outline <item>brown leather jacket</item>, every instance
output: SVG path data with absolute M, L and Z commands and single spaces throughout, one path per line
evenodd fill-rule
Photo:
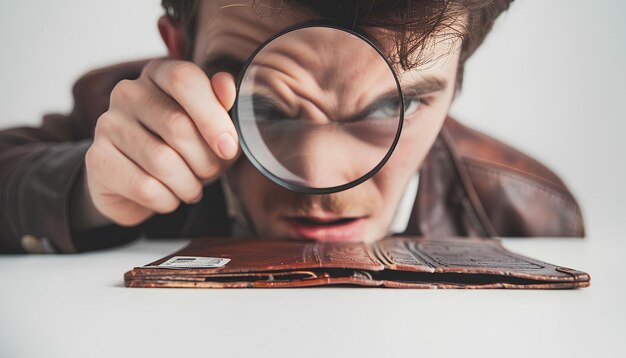
M 74 86 L 75 107 L 69 115 L 45 115 L 39 128 L 23 127 L 0 131 L 0 252 L 41 252 L 52 251 L 70 253 L 119 245 L 143 234 L 149 237 L 191 237 L 200 235 L 229 236 L 231 226 L 220 182 L 205 186 L 203 201 L 194 205 L 181 205 L 174 213 L 155 216 L 137 227 L 125 228 L 113 225 L 87 231 L 71 232 L 69 220 L 69 195 L 83 167 L 84 155 L 91 142 L 96 121 L 108 108 L 109 94 L 116 83 L 122 79 L 137 78 L 145 61 L 138 61 L 95 70 L 82 77 Z M 583 237 L 584 230 L 581 212 L 572 194 L 555 174 L 538 162 L 518 151 L 492 138 L 448 118 L 420 171 L 420 184 L 406 234 L 430 236 L 552 236 Z

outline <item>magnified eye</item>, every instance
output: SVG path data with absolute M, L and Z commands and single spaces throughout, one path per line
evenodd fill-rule
M 381 101 L 374 105 L 373 110 L 369 113 L 367 117 L 373 119 L 398 118 L 401 105 L 400 107 L 400 101 L 396 99 L 392 100 L 387 100 Z M 410 97 L 405 99 L 405 108 L 404 115 L 409 116 L 413 114 L 418 111 L 420 106 L 420 102 L 419 98 L 415 97 L 411 98 Z
M 255 117 L 257 121 L 281 121 L 285 120 L 290 119 L 289 116 L 284 113 L 280 110 L 276 108 L 270 107 L 264 107 L 266 106 L 259 107 L 255 106 L 254 111 Z
M 419 98 L 413 97 L 415 98 L 406 98 L 405 101 L 405 109 L 404 114 L 405 116 L 409 116 L 413 114 L 419 110 L 421 104 Z
M 257 121 L 280 121 L 284 120 L 291 119 L 289 115 L 285 113 L 275 105 L 273 100 L 262 96 L 253 96 L 251 100 L 253 104 L 253 109 L 255 117 Z

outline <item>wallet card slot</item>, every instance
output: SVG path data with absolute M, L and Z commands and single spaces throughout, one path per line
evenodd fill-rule
M 302 280 L 315 279 L 319 276 L 315 273 L 310 271 L 291 271 L 289 272 L 270 272 L 254 273 L 246 274 L 244 273 L 213 275 L 208 276 L 203 280 L 213 282 L 240 282 L 244 281 L 248 282 L 263 281 L 287 281 Z
M 204 279 L 205 282 L 218 282 L 222 283 L 231 282 L 257 282 L 261 281 L 270 282 L 276 282 L 283 281 L 287 282 L 294 281 L 302 281 L 319 279 L 342 278 L 352 278 L 362 280 L 372 280 L 372 273 L 365 270 L 343 269 L 317 269 L 319 270 L 303 271 L 267 272 L 248 274 L 236 273 L 238 274 L 222 274 L 206 276 Z
M 372 274 L 373 278 L 379 280 L 399 282 L 410 283 L 449 284 L 459 285 L 463 286 L 470 285 L 512 284 L 515 285 L 532 285 L 554 283 L 556 281 L 539 280 L 502 275 L 467 273 L 428 273 L 418 272 L 396 271 L 387 270 L 380 272 L 376 272 Z

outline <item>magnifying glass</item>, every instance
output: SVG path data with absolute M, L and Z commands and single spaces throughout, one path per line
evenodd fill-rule
M 242 149 L 250 162 L 265 176 L 273 182 L 292 191 L 307 194 L 328 194 L 352 188 L 373 176 L 389 159 L 400 137 L 404 115 L 404 101 L 399 81 L 392 66 L 383 53 L 374 43 L 359 33 L 331 25 L 307 24 L 283 30 L 261 45 L 250 57 L 241 72 L 237 82 L 237 98 L 231 113 L 238 132 Z

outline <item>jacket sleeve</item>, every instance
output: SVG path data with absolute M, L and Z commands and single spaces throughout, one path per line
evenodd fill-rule
M 92 141 L 94 127 L 98 117 L 107 109 L 110 90 L 122 79 L 137 77 L 145 61 L 138 61 L 91 72 L 79 80 L 74 87 L 75 107 L 70 115 L 46 115 L 40 126 L 12 128 L 0 131 L 0 253 L 17 253 L 21 252 L 36 253 L 52 252 L 69 253 L 114 246 L 131 240 L 141 233 L 142 225 L 130 228 L 111 225 L 91 230 L 75 232 L 71 230 L 69 205 L 71 192 L 83 170 L 85 154 Z
M 510 146 L 485 134 L 470 128 L 448 117 L 443 134 L 457 168 L 460 180 L 477 217 L 489 236 L 512 237 L 585 237 L 585 230 L 583 216 L 580 206 L 570 190 L 557 174 L 537 160 Z

